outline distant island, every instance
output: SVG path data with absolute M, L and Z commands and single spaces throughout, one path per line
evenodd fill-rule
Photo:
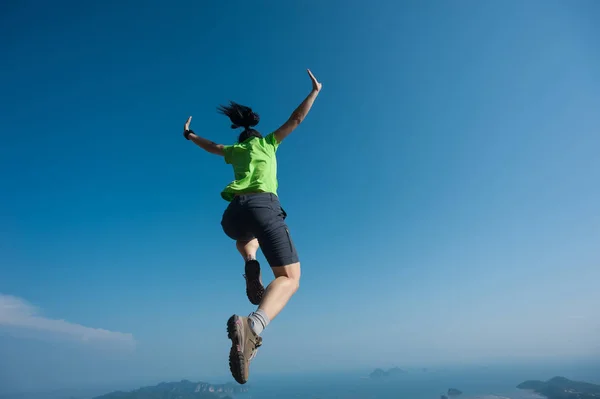
M 563 377 L 555 377 L 545 382 L 534 380 L 525 381 L 517 386 L 518 389 L 526 390 L 530 390 L 542 395 L 550 399 L 600 399 L 600 385 L 585 382 L 573 381 Z
M 447 394 L 440 395 L 440 399 L 449 399 L 449 397 L 451 397 L 458 396 L 462 394 L 462 391 L 459 390 L 454 388 L 449 388 Z
M 213 384 L 202 382 L 192 382 L 187 380 L 183 380 L 179 382 L 164 382 L 154 386 L 144 387 L 128 392 L 119 391 L 96 397 L 95 399 L 170 399 L 174 398 L 181 399 L 233 399 L 227 394 L 234 394 L 247 392 L 248 388 L 229 383 L 227 384 Z
M 396 377 L 401 375 L 406 374 L 406 371 L 397 367 L 393 367 L 386 371 L 380 368 L 375 369 L 369 376 L 372 379 L 380 379 L 385 378 Z

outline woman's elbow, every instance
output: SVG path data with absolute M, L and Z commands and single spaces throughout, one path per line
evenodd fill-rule
M 293 114 L 289 121 L 292 126 L 295 127 L 296 127 L 302 123 L 304 119 L 304 116 L 300 114 Z

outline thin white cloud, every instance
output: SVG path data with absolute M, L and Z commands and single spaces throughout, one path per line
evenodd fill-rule
M 92 341 L 117 342 L 131 344 L 135 343 L 134 337 L 130 334 L 89 327 L 63 320 L 46 318 L 40 315 L 38 309 L 20 298 L 0 293 L 0 326 L 7 326 L 13 328 L 32 330 L 60 335 L 84 341 Z

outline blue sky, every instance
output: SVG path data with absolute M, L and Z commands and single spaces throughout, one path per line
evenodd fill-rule
M 246 314 L 254 309 L 245 299 L 242 264 L 233 244 L 222 232 L 219 222 L 226 204 L 218 194 L 234 175 L 227 164 L 184 140 L 180 132 L 188 115 L 193 115 L 193 129 L 211 140 L 231 144 L 237 135 L 215 108 L 231 99 L 251 106 L 262 116 L 258 129 L 265 133 L 281 124 L 311 89 L 305 70 L 310 67 L 324 87 L 310 115 L 279 149 L 279 194 L 304 267 L 300 291 L 264 334 L 265 343 L 252 366 L 253 373 L 288 372 L 532 359 L 599 356 L 600 203 L 600 52 L 597 45 L 600 5 L 591 1 L 466 2 L 344 2 L 335 0 L 252 4 L 239 1 L 222 4 L 203 2 L 18 2 L 0 5 L 1 68 L 0 89 L 0 359 L 11 390 L 70 384 L 179 378 L 228 378 L 225 322 L 232 313 Z

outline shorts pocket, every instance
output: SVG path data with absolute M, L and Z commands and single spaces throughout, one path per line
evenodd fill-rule
M 273 202 L 275 203 L 272 203 L 270 208 L 277 216 L 283 218 L 281 219 L 286 219 L 287 215 L 287 214 L 285 211 L 278 202 Z
M 288 239 L 288 243 L 290 251 L 293 255 L 294 252 L 294 248 L 290 232 L 289 231 L 288 227 L 285 227 L 286 234 Z

